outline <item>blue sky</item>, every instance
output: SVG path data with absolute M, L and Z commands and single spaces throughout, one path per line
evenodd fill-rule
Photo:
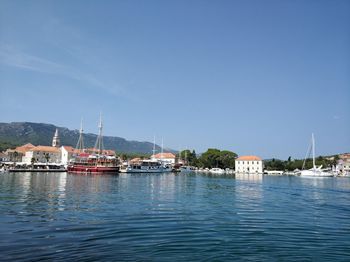
M 119 136 L 129 140 L 152 141 L 155 134 L 159 145 L 162 136 L 165 146 L 175 149 L 188 147 L 202 153 L 208 148 L 230 149 L 240 155 L 252 154 L 267 158 L 273 157 L 285 159 L 289 156 L 303 158 L 313 131 L 315 135 L 317 155 L 350 152 L 350 1 L 333 0 L 325 1 L 306 0 L 264 1 L 131 1 L 4 1 L 0 2 L 0 122 L 24 121 L 43 122 L 75 129 L 79 128 L 81 116 L 84 118 L 85 131 L 96 133 L 99 113 L 103 114 L 106 135 Z

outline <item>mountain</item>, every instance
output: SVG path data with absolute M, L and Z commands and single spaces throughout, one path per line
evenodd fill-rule
M 51 124 L 24 122 L 13 122 L 11 123 L 0 123 L 0 151 L 9 147 L 13 147 L 27 143 L 31 143 L 34 145 L 51 145 L 53 136 L 57 127 L 58 129 L 61 145 L 76 146 L 79 136 L 79 130 L 70 130 L 64 127 L 58 127 Z M 112 149 L 118 152 L 131 153 L 152 154 L 153 143 L 147 142 L 129 141 L 123 138 L 108 136 L 104 136 L 103 140 L 105 149 Z M 94 147 L 97 136 L 98 135 L 89 133 L 84 135 L 84 143 L 86 148 Z M 156 144 L 156 150 L 160 152 L 160 147 Z

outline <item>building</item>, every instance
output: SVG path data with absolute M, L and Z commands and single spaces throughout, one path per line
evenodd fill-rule
M 71 159 L 72 159 L 74 154 L 77 153 L 78 150 L 75 149 L 71 146 L 63 146 L 60 148 L 61 152 L 61 164 L 66 165 L 68 164 Z
M 52 147 L 58 147 L 56 148 L 60 147 L 60 139 L 58 134 L 58 130 L 57 127 L 52 141 Z
M 337 165 L 339 170 L 344 173 L 350 173 L 350 153 L 345 153 L 347 154 L 343 154 L 339 155 L 339 159 Z
M 9 160 L 9 156 L 7 154 L 0 152 L 0 162 L 8 162 Z
M 239 156 L 235 161 L 235 172 L 238 173 L 250 173 L 252 174 L 261 173 L 262 175 L 263 171 L 263 162 L 261 158 L 256 156 Z
M 35 146 L 29 143 L 26 144 L 22 146 L 17 147 L 14 149 L 10 149 L 6 150 L 5 154 L 7 154 L 9 159 L 9 161 L 14 162 L 21 162 L 22 160 L 22 159 L 26 153 L 27 152 L 33 148 L 35 147 Z
M 22 159 L 22 161 L 26 164 L 32 164 L 32 160 L 36 163 L 57 163 L 57 164 L 61 163 L 61 151 L 59 148 L 50 146 L 37 146 L 33 148 L 26 152 Z
M 159 154 L 152 155 L 151 158 L 152 160 L 156 160 L 161 161 L 167 164 L 171 164 L 173 165 L 175 164 L 175 160 L 176 156 L 172 153 L 157 153 Z

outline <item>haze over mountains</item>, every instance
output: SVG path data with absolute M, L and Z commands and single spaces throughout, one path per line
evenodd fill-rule
M 64 127 L 58 127 L 53 124 L 25 122 L 12 122 L 10 123 L 0 123 L 0 144 L 4 145 L 13 146 L 21 145 L 27 143 L 31 143 L 34 145 L 51 145 L 53 136 L 57 127 L 58 129 L 61 145 L 76 146 L 79 136 L 79 130 L 70 130 Z M 132 153 L 152 154 L 153 143 L 149 142 L 129 141 L 120 137 L 104 136 L 104 145 L 105 149 L 111 149 L 119 152 Z M 88 133 L 84 135 L 84 143 L 86 148 L 90 148 L 94 146 L 97 135 L 95 134 Z M 157 153 L 161 150 L 160 146 L 156 145 Z

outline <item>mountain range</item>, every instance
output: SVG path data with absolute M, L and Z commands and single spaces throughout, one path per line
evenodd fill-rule
M 79 136 L 79 130 L 70 130 L 64 127 L 59 127 L 52 124 L 25 122 L 13 122 L 9 123 L 0 123 L 0 151 L 13 147 L 25 144 L 26 143 L 30 143 L 34 145 L 51 145 L 56 128 L 58 129 L 61 145 L 76 146 Z M 118 152 L 144 154 L 152 154 L 153 144 L 149 142 L 129 141 L 120 137 L 104 136 L 103 139 L 105 149 L 111 149 Z M 94 147 L 97 136 L 96 134 L 86 133 L 88 134 L 84 134 L 84 143 L 86 148 Z M 160 153 L 160 146 L 156 145 L 156 151 Z M 174 152 L 174 150 L 166 150 L 169 151 Z

